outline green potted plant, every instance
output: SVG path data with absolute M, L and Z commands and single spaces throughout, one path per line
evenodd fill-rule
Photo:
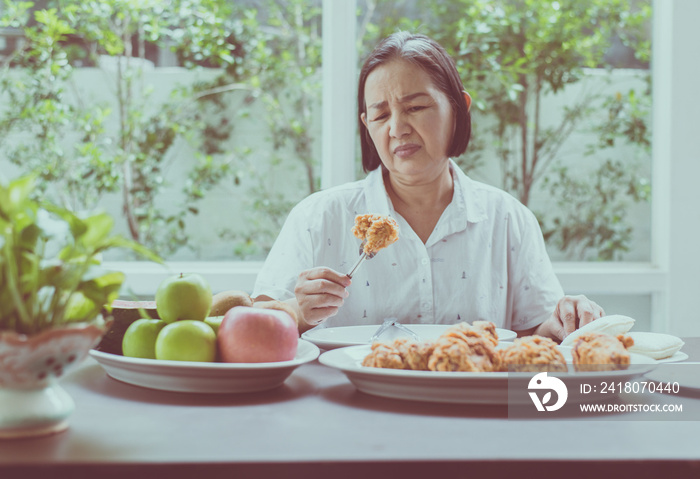
M 106 213 L 77 214 L 54 204 L 32 199 L 36 177 L 30 175 L 0 185 L 0 438 L 43 434 L 61 431 L 67 427 L 67 419 L 74 407 L 73 401 L 58 384 L 57 379 L 70 367 L 80 362 L 99 341 L 106 330 L 112 301 L 117 298 L 125 278 L 124 273 L 102 269 L 102 253 L 113 248 L 127 248 L 148 259 L 161 262 L 160 258 L 139 244 L 112 233 L 113 219 Z

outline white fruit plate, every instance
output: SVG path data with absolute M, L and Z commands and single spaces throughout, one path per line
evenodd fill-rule
M 200 393 L 246 393 L 263 391 L 279 387 L 298 366 L 315 360 L 320 352 L 318 347 L 300 338 L 296 357 L 289 361 L 258 363 L 213 363 L 159 360 L 126 357 L 91 349 L 90 354 L 105 370 L 110 377 L 123 382 L 146 388 L 177 392 Z

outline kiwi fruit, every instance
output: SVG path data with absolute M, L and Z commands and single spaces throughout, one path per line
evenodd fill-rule
M 225 315 L 227 311 L 236 306 L 246 306 L 251 307 L 253 306 L 253 302 L 249 295 L 245 291 L 231 290 L 227 290 L 215 294 L 212 299 L 212 306 L 208 316 L 221 316 Z
M 297 314 L 293 307 L 284 302 L 277 300 L 270 300 L 266 301 L 259 301 L 254 303 L 253 307 L 264 309 L 271 309 L 280 310 L 285 312 L 289 314 L 294 320 L 298 324 L 298 319 Z

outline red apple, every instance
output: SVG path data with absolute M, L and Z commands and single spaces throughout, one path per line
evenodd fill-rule
M 292 360 L 295 356 L 297 351 L 299 332 L 296 323 L 288 313 L 279 310 L 265 309 L 242 306 L 238 306 L 231 309 L 225 314 L 218 331 L 218 343 L 221 360 L 225 362 L 240 363 L 274 362 Z

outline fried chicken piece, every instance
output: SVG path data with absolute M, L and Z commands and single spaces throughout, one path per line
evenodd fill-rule
M 358 215 L 355 220 L 355 225 L 352 230 L 353 234 L 360 239 L 366 241 L 362 251 L 369 255 L 373 255 L 398 240 L 398 225 L 394 219 L 388 216 L 372 214 L 365 215 Z
M 435 341 L 429 341 L 417 342 L 404 338 L 397 339 L 390 343 L 378 342 L 373 343 L 371 352 L 363 359 L 362 366 L 401 369 L 443 371 L 462 371 L 483 372 L 500 371 L 501 356 L 494 347 L 499 343 L 494 323 L 483 321 L 476 321 L 471 325 L 464 322 L 455 325 L 449 328 Z
M 371 347 L 371 352 L 363 359 L 362 366 L 372 367 L 396 369 L 405 369 L 403 359 L 397 343 L 401 341 L 406 341 L 403 339 L 398 339 L 392 343 L 374 342 Z
M 367 243 L 365 244 L 364 251 L 368 254 L 375 254 L 380 250 L 394 243 L 398 238 L 398 226 L 395 220 L 389 217 L 382 217 L 375 220 L 368 230 L 366 235 Z
M 404 338 L 399 338 L 390 343 L 378 342 L 374 342 L 371 347 L 371 352 L 363 359 L 362 366 L 396 369 L 428 370 L 428 361 L 435 347 L 433 343 L 428 341 L 424 342 L 417 342 Z
M 500 356 L 490 338 L 474 334 L 474 331 L 467 330 L 467 334 L 457 334 L 443 335 L 436 341 L 434 350 L 430 357 L 428 364 L 429 369 L 433 371 L 456 371 L 479 372 L 491 372 L 500 370 Z
M 475 331 L 479 332 L 486 337 L 491 340 L 494 346 L 498 344 L 499 340 L 495 325 L 493 322 L 487 321 L 472 321 L 472 327 Z
M 358 239 L 363 240 L 367 237 L 367 232 L 374 221 L 375 217 L 379 217 L 379 215 L 369 214 L 355 216 L 355 224 L 352 230 L 353 233 Z
M 630 363 L 630 354 L 626 349 L 634 344 L 633 338 L 622 335 L 616 337 L 602 333 L 592 332 L 580 336 L 576 339 L 572 347 L 572 351 L 573 363 L 576 371 L 603 371 L 627 369 Z
M 499 351 L 501 356 L 501 368 L 503 371 L 534 372 L 541 372 L 545 371 L 554 372 L 565 372 L 568 370 L 565 359 L 561 352 L 557 348 L 557 344 L 551 339 L 536 335 L 517 338 L 513 341 L 513 344 Z
M 435 348 L 435 343 L 427 341 L 423 342 L 416 342 L 406 341 L 400 348 L 404 363 L 405 369 L 428 371 L 429 369 L 428 362 Z
M 460 338 L 473 337 L 483 337 L 487 339 L 495 346 L 497 345 L 499 340 L 494 323 L 486 321 L 474 321 L 471 325 L 463 321 L 452 326 L 445 331 L 442 336 L 452 336 Z

